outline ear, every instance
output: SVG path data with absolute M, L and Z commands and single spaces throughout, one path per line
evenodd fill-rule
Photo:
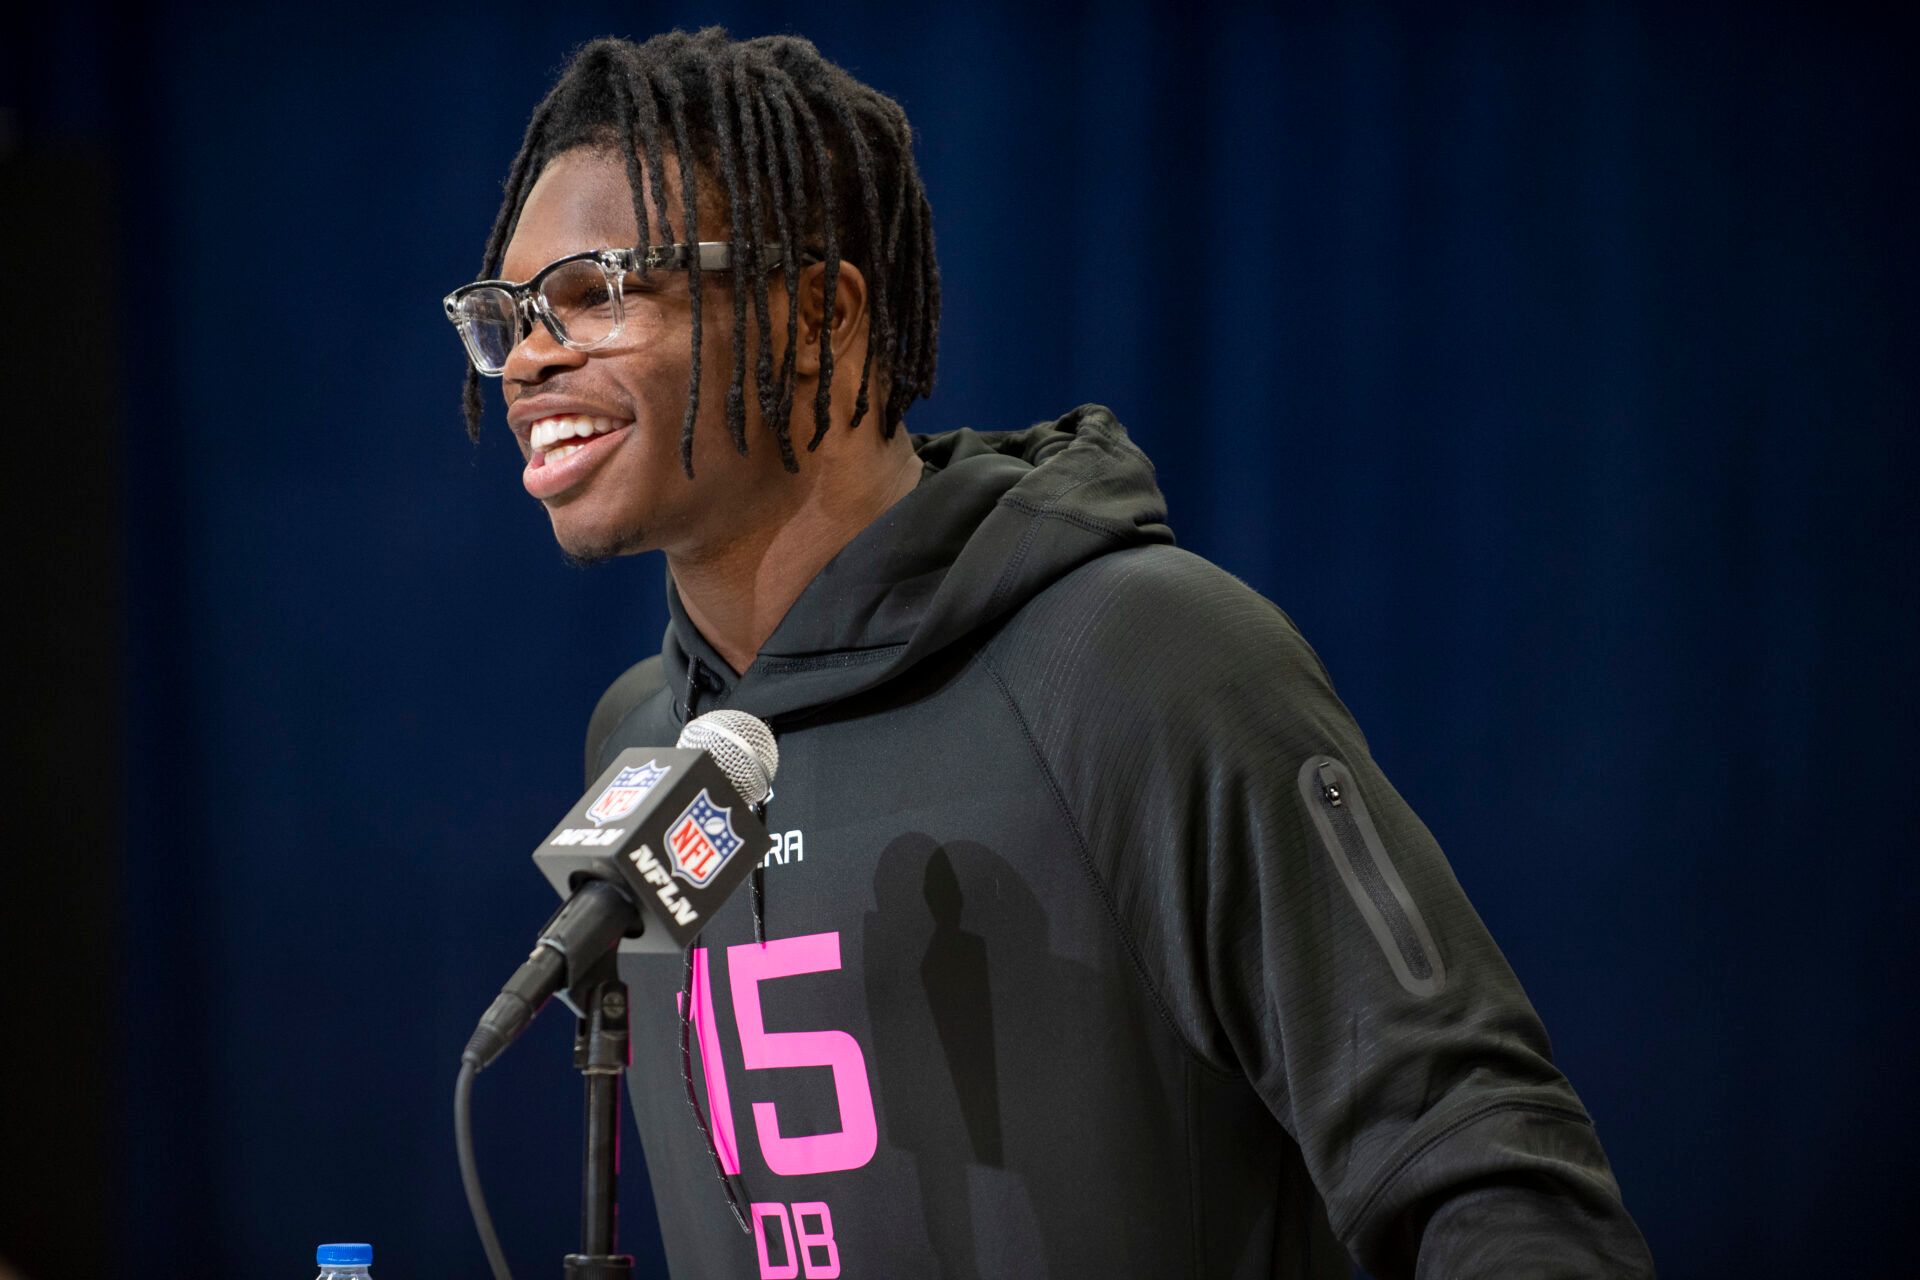
M 799 277 L 799 316 L 795 370 L 798 377 L 817 378 L 821 370 L 821 334 L 827 323 L 825 263 L 814 263 L 803 268 Z M 867 330 L 867 286 L 860 268 L 842 260 L 837 268 L 829 340 L 837 366 L 845 363 L 851 352 Z

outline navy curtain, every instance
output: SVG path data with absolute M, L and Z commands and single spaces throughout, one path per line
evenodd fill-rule
M 664 617 L 658 557 L 578 572 L 561 563 L 496 412 L 476 449 L 457 420 L 462 357 L 437 300 L 471 275 L 526 116 L 571 47 L 589 36 L 721 21 L 738 35 L 793 29 L 907 107 L 932 202 L 946 294 L 938 392 L 910 428 L 1018 427 L 1092 400 L 1110 404 L 1157 463 L 1179 537 L 1283 605 L 1317 647 L 1391 777 L 1427 821 L 1539 1007 L 1666 1274 L 1739 1277 L 1888 1272 L 1911 1180 L 1916 791 L 1914 96 L 1910 44 L 1872 9 L 1843 7 L 1040 5 L 386 5 L 348 1 L 297 8 L 159 4 L 132 18 L 84 5 L 42 18 L 0 66 L 10 156 L 92 149 L 113 178 L 118 270 L 102 306 L 120 346 L 124 680 L 118 757 L 98 762 L 127 831 L 116 872 L 108 1161 L 114 1195 L 90 1220 L 165 1273 L 299 1275 L 322 1239 L 373 1239 L 382 1275 L 479 1273 L 453 1159 L 448 1102 L 459 1046 L 552 904 L 526 853 L 577 792 L 583 723 L 601 686 L 657 646 Z M 566 1017 L 552 1012 L 477 1089 L 480 1158 L 516 1268 L 549 1272 L 575 1240 L 579 1104 Z M 52 461 L 85 445 L 32 426 L 62 391 L 16 366 L 15 455 Z M 644 1258 L 657 1248 L 636 1144 L 629 1147 L 624 1241 Z M 106 1274 L 72 1255 L 40 1274 Z

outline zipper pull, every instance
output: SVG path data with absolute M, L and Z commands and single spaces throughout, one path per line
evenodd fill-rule
M 1342 807 L 1344 803 L 1337 779 L 1332 770 L 1332 761 L 1321 761 L 1316 770 L 1322 794 L 1330 807 L 1337 808 Z

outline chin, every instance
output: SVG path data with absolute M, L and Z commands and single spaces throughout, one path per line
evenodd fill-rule
M 566 518 L 561 511 L 550 511 L 554 534 L 563 554 L 570 563 L 583 567 L 620 556 L 637 554 L 653 548 L 644 529 L 636 525 L 624 527 L 595 525 Z

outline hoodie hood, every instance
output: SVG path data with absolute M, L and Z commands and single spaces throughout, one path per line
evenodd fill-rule
M 1174 541 L 1152 465 L 1106 408 L 1086 404 L 1054 422 L 1012 432 L 959 431 L 911 438 L 926 471 L 918 486 L 849 542 L 805 588 L 747 671 L 737 679 L 688 618 L 669 575 L 669 623 L 662 651 L 664 677 L 684 721 L 689 700 L 701 711 L 730 705 L 769 720 L 794 715 L 874 689 L 965 636 L 995 623 L 1065 575 L 1094 558 L 1133 546 Z

